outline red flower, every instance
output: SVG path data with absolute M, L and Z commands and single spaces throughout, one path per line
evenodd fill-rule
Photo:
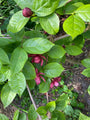
M 41 66 L 43 66 L 43 59 L 47 60 L 46 59 L 45 56 L 43 56 L 39 54 L 29 54 L 28 57 L 32 57 L 32 63 L 38 63 L 36 64 L 41 63 Z
M 41 78 L 45 83 L 45 79 L 40 75 L 44 75 L 44 73 L 42 73 L 38 72 L 38 71 L 37 67 L 35 70 L 36 72 L 36 76 L 35 80 L 37 85 L 39 85 L 41 81 Z
M 46 30 L 45 32 L 44 30 L 44 34 L 47 34 Z
M 55 85 L 56 87 L 59 86 L 59 83 L 61 79 L 61 77 L 57 77 L 53 79 L 50 85 L 50 88 L 53 88 Z
M 27 8 L 27 7 L 23 9 L 22 12 L 22 13 L 24 17 L 28 17 L 29 18 L 33 13 L 30 8 Z

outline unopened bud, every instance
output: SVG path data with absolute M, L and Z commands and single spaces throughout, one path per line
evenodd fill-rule
M 24 8 L 22 11 L 22 13 L 24 17 L 28 17 L 29 19 L 30 15 L 31 17 L 33 13 L 30 8 Z

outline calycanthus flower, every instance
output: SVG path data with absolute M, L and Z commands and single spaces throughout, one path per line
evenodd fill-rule
M 41 78 L 45 83 L 45 81 L 44 77 L 40 76 L 45 74 L 44 73 L 38 72 L 38 71 L 37 67 L 35 70 L 36 72 L 36 76 L 35 80 L 37 85 L 39 85 L 41 81 Z
M 28 57 L 32 57 L 32 58 L 31 62 L 34 63 L 39 64 L 37 63 L 41 63 L 41 66 L 43 66 L 43 60 L 44 58 L 46 60 L 45 56 L 44 56 L 40 54 L 29 54 Z
M 55 85 L 56 87 L 59 86 L 59 83 L 61 79 L 61 77 L 55 77 L 57 78 L 53 78 L 51 84 L 50 83 L 50 88 L 53 88 Z

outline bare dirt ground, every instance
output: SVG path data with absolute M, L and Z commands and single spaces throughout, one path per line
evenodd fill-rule
M 0 113 L 4 114 L 11 120 L 12 120 L 14 112 L 16 111 L 16 108 L 15 107 L 10 105 L 5 109 L 4 108 L 2 103 L 1 102 L 0 100 Z

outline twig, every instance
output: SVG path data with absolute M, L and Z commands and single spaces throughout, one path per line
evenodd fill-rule
M 68 3 L 72 1 L 73 0 L 68 0 L 67 4 Z
M 53 43 L 54 42 L 58 40 L 62 39 L 66 37 L 69 37 L 71 35 L 66 34 L 64 35 L 63 35 L 53 39 Z M 1 38 L 11 39 L 11 36 L 10 38 L 8 34 L 6 37 L 0 37 Z M 84 32 L 86 32 L 88 29 L 89 31 L 90 23 L 87 28 L 86 28 Z M 52 39 L 52 35 L 51 35 L 46 38 L 51 39 Z M 5 36 L 5 34 L 1 34 L 4 36 Z
M 79 62 L 81 61 L 77 61 L 70 59 L 66 58 L 66 62 L 68 62 L 72 64 L 74 64 L 83 65 Z
M 58 40 L 62 39 L 66 37 L 67 37 L 71 36 L 67 34 L 60 36 L 54 39 L 54 42 Z M 90 23 L 88 23 L 88 25 L 84 32 L 85 32 L 90 29 Z M 69 2 L 71 1 L 73 0 L 69 0 Z
M 35 110 L 37 110 L 37 108 L 33 98 L 29 88 L 27 84 L 27 89 L 31 100 L 34 106 Z M 41 116 L 38 114 L 38 116 L 39 120 L 42 120 Z
M 12 38 L 8 36 L 6 37 L 0 37 L 1 38 L 10 39 Z
M 69 36 L 70 35 L 66 34 L 62 36 L 60 36 L 54 39 L 54 41 L 56 41 L 64 38 Z
M 15 107 L 21 111 L 25 113 L 27 113 L 29 112 L 19 107 L 12 103 L 11 105 Z
M 36 105 L 32 96 L 29 88 L 27 84 L 27 89 L 31 100 L 34 106 L 35 110 L 37 110 L 37 109 Z

